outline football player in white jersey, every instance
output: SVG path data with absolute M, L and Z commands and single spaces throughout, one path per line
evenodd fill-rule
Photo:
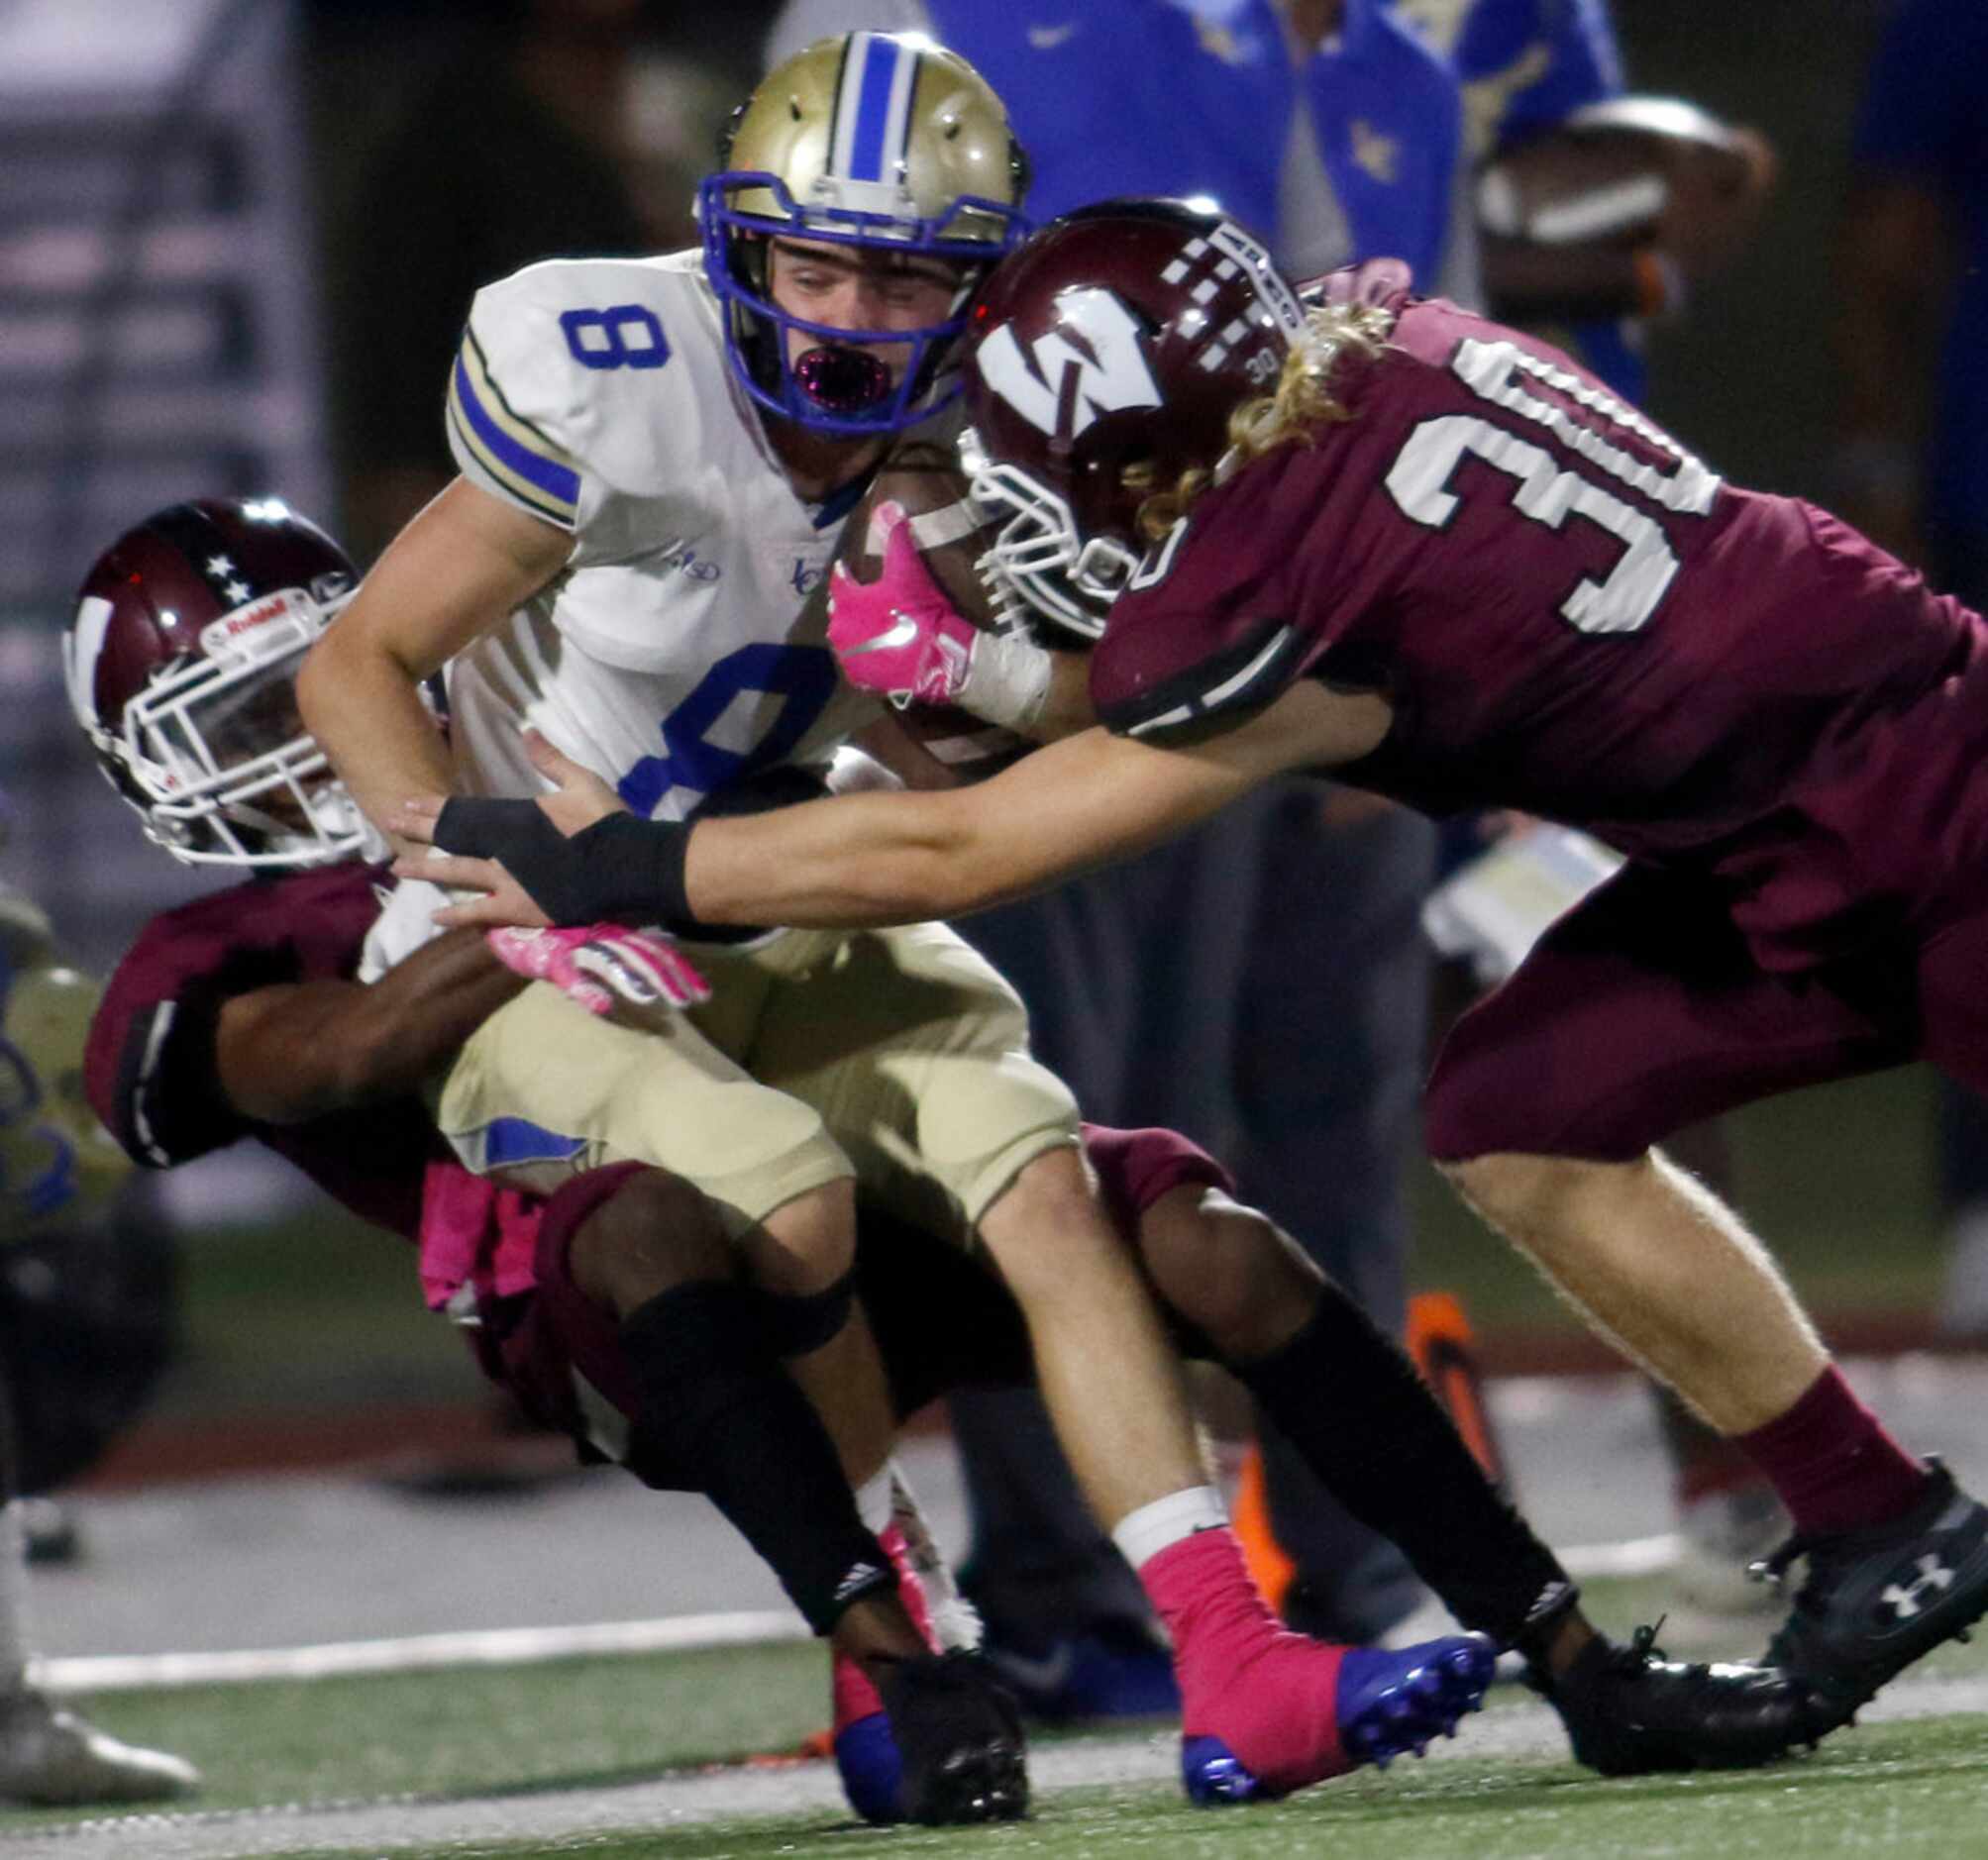
M 384 825 L 407 795 L 524 796 L 543 790 L 521 734 L 528 726 L 611 783 L 638 818 L 677 818 L 826 759 L 880 712 L 848 686 L 802 611 L 851 508 L 897 431 L 942 411 L 967 298 L 981 271 L 1018 238 L 1025 169 L 999 101 L 965 61 L 922 39 L 857 32 L 810 47 L 771 72 L 733 123 L 725 167 L 701 189 L 702 253 L 538 264 L 477 294 L 449 388 L 449 425 L 461 475 L 397 539 L 306 662 L 298 688 L 305 719 L 371 819 Z M 694 945 L 713 998 L 655 1033 L 603 1024 L 540 985 L 491 1017 L 436 1086 L 437 1121 L 469 1165 L 544 1187 L 575 1171 L 634 1158 L 688 1178 L 723 1209 L 752 1272 L 788 1314 L 789 1362 L 853 1467 L 879 1460 L 891 1418 L 875 1347 L 850 1297 L 855 1179 L 927 1228 L 987 1246 L 1025 1310 L 1046 1395 L 1085 1494 L 1148 1587 L 1177 1643 L 1191 1789 L 1280 1793 L 1422 1740 L 1476 1703 L 1490 1662 L 1477 1642 L 1444 1641 L 1418 1666 L 1282 1634 L 1255 1596 L 1197 1448 L 1182 1384 L 1148 1293 L 1096 1199 L 1068 1091 L 1028 1056 L 1025 1012 L 1010 988 L 951 931 L 926 925 L 875 934 L 785 933 L 750 946 Z M 382 967 L 431 934 L 438 888 L 413 881 L 385 909 L 371 954 Z M 452 720 L 446 742 L 423 707 L 421 681 L 446 668 Z M 626 1321 L 630 1349 L 662 1324 Z M 818 1611 L 859 1591 L 854 1570 Z
M 57 1246 L 107 1228 L 120 1217 L 113 1207 L 127 1185 L 130 1165 L 84 1101 L 81 1085 L 83 1038 L 100 988 L 64 961 L 45 913 L 20 891 L 0 882 L 0 1244 L 38 1240 Z M 159 1801 L 180 1797 L 198 1785 L 198 1772 L 176 1755 L 125 1745 L 52 1702 L 31 1679 L 25 1537 L 12 1398 L 0 1377 L 0 1802 L 47 1807 Z

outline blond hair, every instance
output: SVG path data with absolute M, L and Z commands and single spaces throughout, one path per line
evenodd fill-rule
M 1227 449 L 1219 460 L 1186 468 L 1171 487 L 1151 490 L 1139 506 L 1135 522 L 1142 537 L 1157 542 L 1185 517 L 1204 491 L 1279 446 L 1309 443 L 1316 428 L 1350 419 L 1349 409 L 1333 394 L 1331 377 L 1340 361 L 1349 355 L 1371 360 L 1382 352 L 1395 321 L 1393 313 L 1375 304 L 1334 304 L 1308 310 L 1304 331 L 1292 346 L 1273 391 L 1238 404 L 1228 417 Z M 1124 468 L 1123 481 L 1129 490 L 1147 489 L 1140 476 L 1152 477 L 1150 465 L 1134 464 Z

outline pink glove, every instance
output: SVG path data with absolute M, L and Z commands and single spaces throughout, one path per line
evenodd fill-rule
M 680 1010 L 710 998 L 710 985 L 672 940 L 659 932 L 634 930 L 610 921 L 583 928 L 499 928 L 487 932 L 488 947 L 507 968 L 529 979 L 548 982 L 593 1014 L 606 1016 L 618 1002 L 640 1009 L 661 1005 Z
M 965 683 L 980 633 L 955 608 L 920 558 L 903 506 L 889 500 L 878 505 L 871 518 L 872 530 L 884 534 L 883 571 L 874 583 L 861 583 L 838 562 L 831 574 L 828 638 L 850 682 L 890 696 L 896 701 L 945 705 L 956 701 Z

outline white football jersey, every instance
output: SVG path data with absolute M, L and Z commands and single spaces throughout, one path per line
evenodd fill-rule
M 652 258 L 555 260 L 534 265 L 477 293 L 450 383 L 447 421 L 457 465 L 472 482 L 574 535 L 569 567 L 536 598 L 454 660 L 446 671 L 458 792 L 523 796 L 546 787 L 526 759 L 519 732 L 526 723 L 612 784 L 636 813 L 680 819 L 715 788 L 780 764 L 826 765 L 836 746 L 878 714 L 878 700 L 844 682 L 825 639 L 824 604 L 806 599 L 826 574 L 851 497 L 812 507 L 797 495 L 728 367 L 718 307 L 695 251 Z M 374 934 L 397 958 L 424 938 L 434 888 L 403 885 Z

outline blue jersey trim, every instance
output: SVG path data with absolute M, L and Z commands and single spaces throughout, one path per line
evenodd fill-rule
M 489 1168 L 534 1162 L 568 1160 L 583 1147 L 584 1139 L 556 1133 L 520 1117 L 499 1117 L 484 1126 L 481 1133 L 483 1166 Z
M 850 515 L 874 481 L 874 474 L 866 474 L 833 491 L 816 506 L 810 519 L 813 528 L 819 531 L 826 530 L 842 522 Z
M 461 405 L 476 439 L 502 464 L 569 509 L 576 506 L 580 487 L 578 472 L 548 460 L 524 447 L 492 419 L 477 397 L 466 365 L 459 355 L 456 366 L 456 384 Z

